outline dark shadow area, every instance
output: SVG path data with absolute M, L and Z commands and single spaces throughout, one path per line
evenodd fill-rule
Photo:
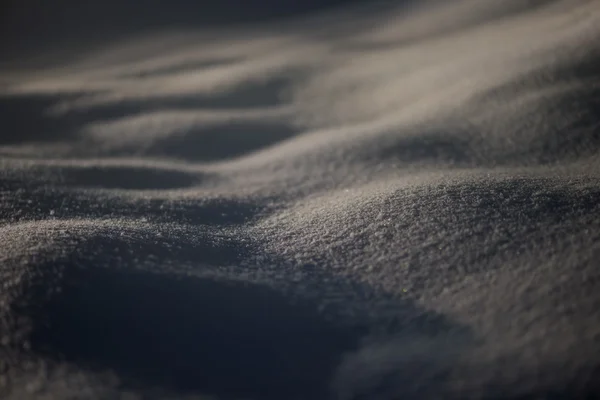
M 357 340 L 353 332 L 337 329 L 321 319 L 313 306 L 289 303 L 289 299 L 265 287 L 190 278 L 178 279 L 169 276 L 91 268 L 71 268 L 65 279 L 62 293 L 40 309 L 50 325 L 36 331 L 31 338 L 34 350 L 63 358 L 91 368 L 110 368 L 135 386 L 136 382 L 167 387 L 180 392 L 195 392 L 263 399 L 299 398 L 312 399 L 327 398 L 329 378 L 342 353 L 354 347 Z
M 270 77 L 269 79 L 246 82 L 231 88 L 225 88 L 217 92 L 208 94 L 194 93 L 161 98 L 159 93 L 155 93 L 147 98 L 139 98 L 119 101 L 114 104 L 96 104 L 89 109 L 82 109 L 79 114 L 88 115 L 88 121 L 111 119 L 142 112 L 162 111 L 211 110 L 244 109 L 261 109 L 271 107 L 281 106 L 285 104 L 282 95 L 290 83 L 289 78 L 283 77 Z M 71 113 L 77 113 L 76 109 Z
M 281 123 L 247 121 L 233 122 L 219 126 L 192 129 L 184 134 L 174 135 L 166 139 L 158 141 L 144 153 L 148 155 L 161 156 L 192 161 L 213 161 L 230 159 L 254 152 L 288 139 L 298 134 L 299 130 L 292 126 Z
M 0 15 L 0 49 L 8 56 L 17 56 L 34 52 L 48 46 L 56 47 L 62 44 L 75 41 L 90 43 L 94 41 L 116 40 L 132 33 L 168 28 L 221 28 L 236 24 L 248 24 L 265 22 L 285 18 L 290 18 L 365 1 L 366 0 L 294 0 L 290 1 L 262 0 L 241 1 L 237 0 L 205 1 L 181 0 L 166 1 L 162 0 L 146 0 L 142 1 L 128 0 L 121 1 L 71 0 L 61 0 L 48 3 L 35 0 L 11 0 L 3 3 Z
M 0 96 L 0 119 L 2 123 L 2 132 L 0 136 L 0 144 L 25 144 L 29 142 L 54 142 L 73 139 L 82 122 L 79 118 L 57 118 L 49 114 L 48 110 L 59 100 L 63 100 L 69 96 L 37 95 L 35 96 L 12 96 L 8 97 Z
M 600 398 L 600 364 L 587 367 L 574 370 L 565 367 L 561 372 L 564 384 L 554 388 L 551 384 L 546 388 L 541 388 L 519 387 L 519 381 L 514 385 L 506 385 L 494 384 L 486 386 L 485 393 L 476 397 L 487 400 L 559 400 L 570 399 L 593 400 Z M 544 372 L 554 376 L 557 373 L 546 366 L 541 368 Z M 452 399 L 464 399 L 464 396 L 454 395 Z M 553 365 L 554 369 L 561 367 Z
M 84 190 L 74 191 L 70 188 L 58 185 L 52 188 L 47 186 L 47 182 L 33 182 L 17 179 L 0 181 L 0 196 L 4 195 L 0 204 L 0 220 L 13 223 L 50 218 L 68 219 L 73 218 L 98 219 L 117 218 L 144 218 L 152 222 L 197 225 L 228 226 L 249 223 L 272 210 L 271 199 L 266 198 L 250 199 L 230 199 L 218 197 L 200 199 L 135 197 L 123 197 L 103 196 L 95 192 L 91 193 Z
M 173 169 L 167 169 L 144 167 L 122 166 L 96 166 L 94 167 L 77 167 L 63 168 L 60 172 L 62 184 L 72 187 L 79 188 L 92 188 L 115 189 L 138 190 L 159 190 L 188 188 L 197 184 L 201 184 L 204 177 L 200 174 L 190 173 Z
M 73 108 L 62 114 L 52 116 L 57 119 L 68 119 L 82 126 L 88 123 L 99 121 L 109 122 L 120 118 L 133 116 L 144 113 L 176 111 L 213 111 L 242 109 L 246 110 L 261 109 L 285 105 L 282 95 L 289 85 L 289 79 L 282 77 L 278 78 L 274 77 L 267 80 L 248 82 L 210 94 L 196 93 L 161 97 L 157 92 L 146 98 L 122 99 L 114 102 L 95 104 L 89 107 Z M 40 110 L 33 109 L 29 112 L 33 113 Z M 22 110 L 23 115 L 28 111 Z M 19 105 L 12 105 L 15 109 Z M 85 103 L 85 97 L 82 98 Z

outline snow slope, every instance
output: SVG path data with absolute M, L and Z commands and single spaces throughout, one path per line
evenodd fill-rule
M 149 33 L 70 54 L 68 47 L 33 64 L 3 63 L 0 79 L 0 394 L 7 399 L 223 399 L 510 399 L 577 398 L 600 396 L 600 3 L 595 0 L 462 0 L 450 2 L 432 0 L 400 5 L 359 6 L 285 23 L 273 22 L 231 29 L 204 28 Z

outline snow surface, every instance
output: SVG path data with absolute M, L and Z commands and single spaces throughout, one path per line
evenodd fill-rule
M 162 32 L 98 46 L 56 62 L 24 66 L 4 62 L 0 83 L 0 397 L 11 399 L 226 399 L 518 399 L 575 398 L 600 394 L 600 4 L 597 0 L 435 0 L 399 5 L 359 6 L 283 24 L 274 22 L 228 30 L 186 30 Z

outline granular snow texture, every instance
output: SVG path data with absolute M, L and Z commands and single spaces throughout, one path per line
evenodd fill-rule
M 357 6 L 284 23 L 273 22 L 227 30 L 189 29 L 148 34 L 94 46 L 88 52 L 33 64 L 2 63 L 0 87 L 0 397 L 11 400 L 90 399 L 265 399 L 269 400 L 524 399 L 594 398 L 600 394 L 600 7 L 597 0 L 436 0 L 397 5 Z

